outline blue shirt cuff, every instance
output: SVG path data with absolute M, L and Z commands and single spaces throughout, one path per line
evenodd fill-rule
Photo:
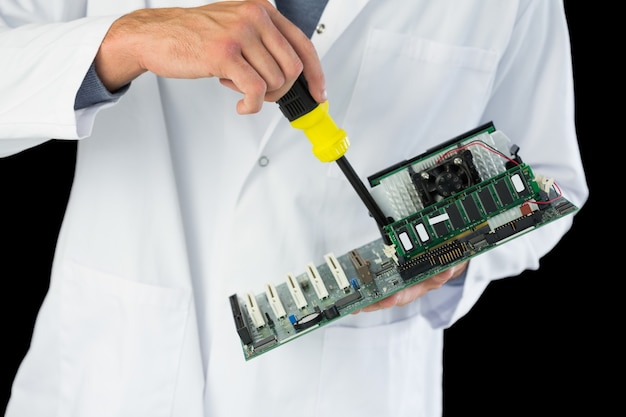
M 74 110 L 82 109 L 96 104 L 114 101 L 126 93 L 130 86 L 130 82 L 113 93 L 109 92 L 103 84 L 95 70 L 94 64 L 92 63 L 78 91 L 75 99 Z

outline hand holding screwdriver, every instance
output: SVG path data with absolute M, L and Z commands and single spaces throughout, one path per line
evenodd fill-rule
M 313 95 L 321 102 L 325 100 L 323 71 L 313 44 L 301 30 L 280 13 L 266 0 L 216 2 L 197 7 L 183 8 L 179 7 L 139 9 L 118 18 L 112 25 L 104 38 L 95 60 L 96 72 L 106 88 L 111 92 L 116 91 L 147 71 L 166 78 L 192 79 L 217 76 L 222 84 L 242 94 L 243 98 L 237 103 L 237 113 L 250 114 L 260 111 L 264 101 L 273 102 L 285 94 L 289 87 L 304 69 L 312 88 Z
M 347 160 L 344 155 L 349 147 L 349 138 L 343 129 L 338 128 L 328 112 L 328 102 L 319 103 L 311 96 L 305 77 L 301 74 L 288 92 L 278 100 L 279 108 L 290 122 L 293 127 L 303 131 L 313 146 L 312 152 L 321 162 L 329 162 L 336 161 L 344 174 L 351 184 L 377 223 L 381 230 L 388 221 Z

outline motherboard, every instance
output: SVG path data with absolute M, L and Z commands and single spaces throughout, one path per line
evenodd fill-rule
M 279 283 L 266 283 L 264 291 L 257 293 L 235 293 L 228 298 L 245 359 L 249 360 L 324 326 L 484 252 L 578 210 L 576 206 L 563 197 L 554 179 L 536 174 L 518 155 L 519 148 L 490 122 L 409 160 L 397 164 L 368 177 L 371 195 L 388 220 L 381 228 L 381 238 L 337 256 L 329 252 L 320 263 L 310 262 L 299 275 L 287 274 Z

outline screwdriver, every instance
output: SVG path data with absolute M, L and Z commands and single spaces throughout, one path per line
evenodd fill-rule
M 376 222 L 381 231 L 389 222 L 344 155 L 349 147 L 349 140 L 345 131 L 337 126 L 329 114 L 328 109 L 328 101 L 321 103 L 316 102 L 311 95 L 308 88 L 308 84 L 303 74 L 301 74 L 288 92 L 282 97 L 277 102 L 281 111 L 289 121 L 292 127 L 303 131 L 313 146 L 311 152 L 322 162 L 336 162 Z

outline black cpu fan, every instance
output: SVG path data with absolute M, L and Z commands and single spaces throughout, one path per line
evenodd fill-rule
M 413 174 L 412 179 L 415 185 L 424 207 L 430 206 L 434 203 L 459 192 L 481 181 L 480 176 L 474 165 L 472 153 L 468 150 L 463 150 L 443 160 L 435 166 L 430 168 Z

